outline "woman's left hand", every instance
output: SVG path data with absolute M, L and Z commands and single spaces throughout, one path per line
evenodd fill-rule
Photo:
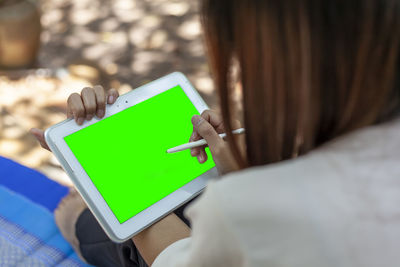
M 90 120 L 95 115 L 100 118 L 104 116 L 105 112 L 105 104 L 112 104 L 116 101 L 119 96 L 118 91 L 114 89 L 107 90 L 109 91 L 105 93 L 103 87 L 99 86 L 94 86 L 93 88 L 89 87 L 83 88 L 81 94 L 75 93 L 71 94 L 67 102 L 67 118 L 74 118 L 78 125 L 81 125 L 85 119 Z M 46 143 L 43 130 L 35 128 L 30 129 L 30 134 L 33 134 L 43 148 L 47 150 L 51 151 L 47 143 Z

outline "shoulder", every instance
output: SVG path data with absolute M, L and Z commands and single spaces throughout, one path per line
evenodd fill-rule
M 335 258 L 335 266 L 354 266 L 346 251 L 351 248 L 361 251 L 368 251 L 368 255 L 362 258 L 362 262 L 379 259 L 385 254 L 391 260 L 399 258 L 393 252 L 379 249 L 383 243 L 394 240 L 387 232 L 397 233 L 392 224 L 393 219 L 399 214 L 399 207 L 387 203 L 397 203 L 400 190 L 398 175 L 400 168 L 396 162 L 400 159 L 398 133 L 400 122 L 390 124 L 375 126 L 358 131 L 333 141 L 304 156 L 276 164 L 248 169 L 229 175 L 210 185 L 211 190 L 205 196 L 210 197 L 231 226 L 247 258 L 255 262 L 255 266 L 265 264 L 265 251 L 275 252 L 279 251 L 279 256 L 267 259 L 283 266 L 293 266 L 289 260 L 294 260 L 299 267 L 302 262 L 307 266 L 321 266 Z M 372 244 L 370 240 L 381 240 Z M 366 227 L 360 230 L 359 225 Z
M 244 208 L 247 206 L 254 210 L 261 209 L 265 211 L 268 208 L 274 210 L 278 203 L 281 212 L 291 208 L 291 206 L 296 205 L 311 188 L 308 187 L 311 184 L 323 190 L 331 181 L 336 179 L 337 175 L 340 170 L 323 154 L 314 155 L 308 155 L 295 159 L 275 164 L 247 169 L 236 173 L 230 174 L 211 184 L 213 197 L 218 199 L 222 203 L 234 203 Z
M 267 261 L 280 266 L 324 266 L 329 259 L 334 254 L 332 239 L 336 241 L 335 233 L 330 230 L 331 226 L 341 228 L 346 222 L 347 218 L 339 218 L 343 208 L 347 209 L 343 190 L 346 184 L 345 177 L 341 177 L 341 172 L 345 170 L 343 166 L 339 166 L 332 160 L 324 150 L 291 160 L 271 165 L 247 169 L 237 173 L 230 174 L 209 186 L 210 190 L 206 197 L 210 199 L 228 221 L 246 256 L 253 266 L 263 266 Z M 267 256 L 266 252 L 280 254 Z
M 215 257 L 221 259 L 220 249 L 222 245 L 226 254 L 231 256 L 221 258 L 226 261 L 234 255 L 239 256 L 241 260 L 250 266 L 264 266 L 267 262 L 282 266 L 292 266 L 298 259 L 310 266 L 317 266 L 324 263 L 324 253 L 320 253 L 320 234 L 315 232 L 315 217 L 312 213 L 317 212 L 310 204 L 310 193 L 305 181 L 299 177 L 309 176 L 309 181 L 314 179 L 309 169 L 302 167 L 312 166 L 315 161 L 307 162 L 297 160 L 271 166 L 267 168 L 255 168 L 228 175 L 220 180 L 211 183 L 200 199 L 187 209 L 187 215 L 193 223 L 193 240 L 197 236 L 208 238 L 208 242 L 203 244 L 203 250 L 213 250 L 217 246 Z M 317 164 L 322 169 L 326 169 L 321 164 Z M 271 255 L 277 252 L 281 255 Z M 237 251 L 232 254 L 228 251 Z

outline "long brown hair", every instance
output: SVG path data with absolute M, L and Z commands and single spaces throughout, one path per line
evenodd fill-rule
M 308 0 L 201 0 L 202 20 L 212 71 L 216 86 L 219 91 L 221 110 L 231 149 L 236 159 L 241 167 L 267 164 L 295 157 L 303 154 L 333 138 L 358 128 L 386 119 L 400 108 L 399 68 L 400 30 L 400 0 L 338 0 L 334 1 Z M 239 79 L 242 85 L 244 120 L 247 151 L 245 157 L 241 155 L 237 144 L 231 133 L 231 118 L 235 108 L 232 103 L 232 94 L 233 88 L 231 70 L 233 60 L 237 60 L 239 67 Z

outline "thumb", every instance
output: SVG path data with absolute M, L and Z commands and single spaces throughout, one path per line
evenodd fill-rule
M 34 128 L 30 130 L 30 132 L 38 141 L 43 148 L 48 150 L 51 151 L 46 142 L 44 137 L 44 133 L 43 131 L 39 129 Z
M 212 151 L 213 150 L 218 148 L 225 143 L 223 140 L 218 134 L 214 128 L 210 123 L 200 116 L 196 115 L 192 117 L 192 123 L 196 132 L 207 141 L 208 145 Z

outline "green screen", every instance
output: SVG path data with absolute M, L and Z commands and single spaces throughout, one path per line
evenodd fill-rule
M 191 157 L 189 150 L 170 154 L 165 150 L 187 142 L 192 132 L 191 116 L 199 113 L 179 85 L 162 93 L 70 135 L 65 137 L 64 139 L 120 223 L 124 222 L 215 166 L 208 150 L 209 161 L 200 165 L 195 157 Z

